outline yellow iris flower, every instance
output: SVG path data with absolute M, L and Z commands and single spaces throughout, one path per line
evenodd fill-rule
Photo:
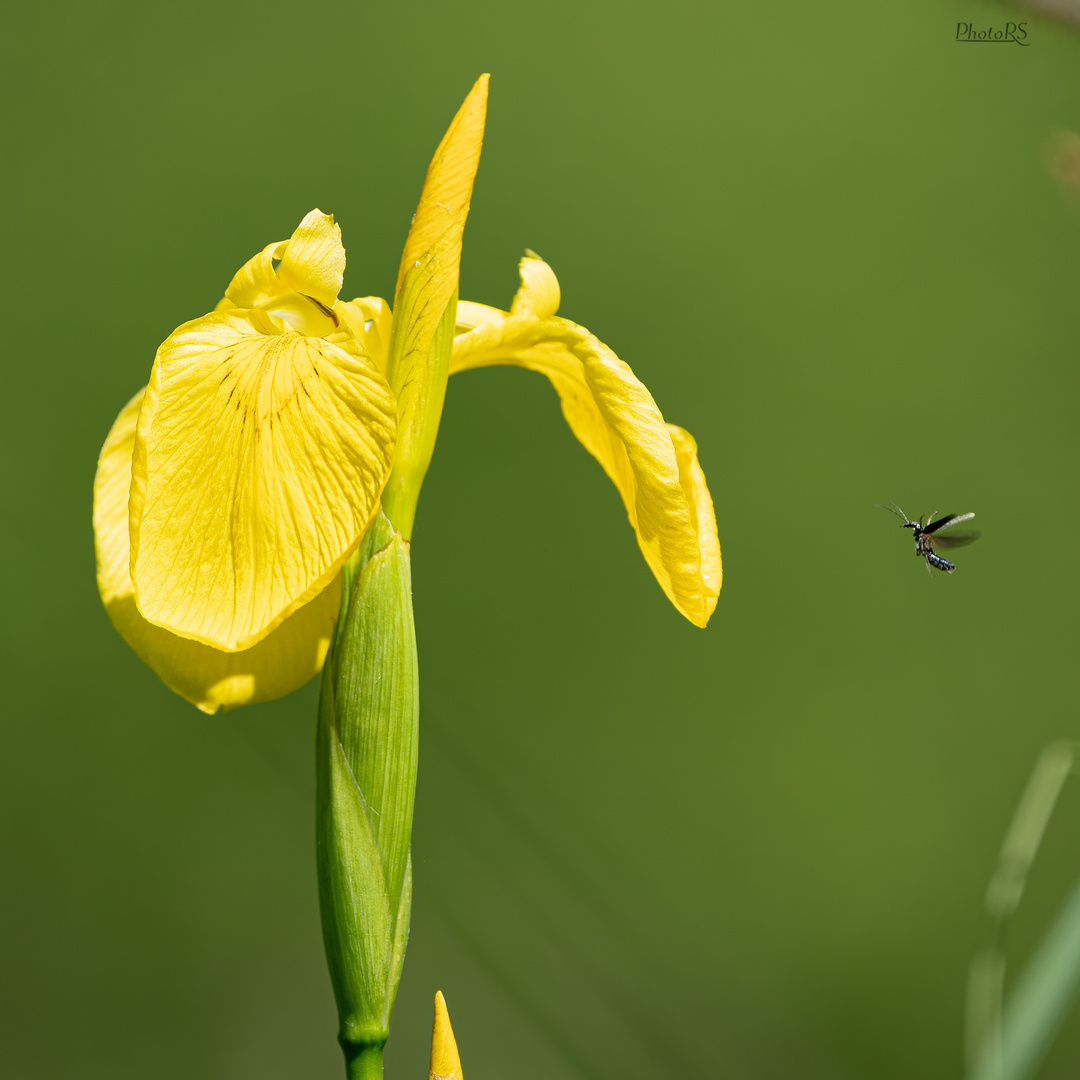
M 318 209 L 308 214 L 288 240 L 268 245 L 238 271 L 214 311 L 177 328 L 158 349 L 149 384 L 122 409 L 102 448 L 95 484 L 94 519 L 100 593 L 114 627 L 166 684 L 207 713 L 279 697 L 304 684 L 321 669 L 339 607 L 339 572 L 382 507 L 407 539 L 413 507 L 434 443 L 445 380 L 415 378 L 455 294 L 461 241 L 483 129 L 486 77 L 474 87 L 433 159 L 402 260 L 393 312 L 381 298 L 339 299 L 346 259 L 338 225 Z M 666 423 L 649 393 L 622 361 L 585 329 L 557 316 L 559 286 L 549 266 L 531 252 L 520 262 L 521 285 L 508 312 L 466 301 L 458 303 L 450 371 L 513 363 L 549 376 L 569 426 L 617 486 L 646 561 L 676 608 L 698 627 L 708 623 L 721 585 L 720 551 L 710 495 L 689 433 Z

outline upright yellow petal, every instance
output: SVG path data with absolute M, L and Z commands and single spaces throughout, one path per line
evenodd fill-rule
M 137 655 L 173 690 L 206 713 L 281 697 L 308 682 L 321 668 L 329 643 L 340 599 L 340 577 L 249 651 L 227 653 L 173 634 L 146 621 L 137 610 L 129 570 L 129 532 L 128 505 L 135 432 L 144 391 L 139 391 L 118 415 L 101 451 L 94 487 L 94 523 L 98 586 L 109 620 Z
M 388 516 L 404 537 L 410 537 L 416 502 L 433 450 L 443 405 L 457 291 L 463 229 L 469 208 L 474 178 L 479 160 L 486 110 L 488 75 L 479 78 L 449 127 L 430 164 L 414 219 L 404 248 L 395 295 L 386 375 L 398 404 L 398 453 L 383 504 Z
M 458 1050 L 449 1018 L 443 993 L 436 992 L 430 1063 L 429 1080 L 462 1080 L 462 1070 Z
M 392 319 L 391 308 L 381 297 L 362 297 L 346 302 L 340 301 L 335 305 L 333 313 L 343 319 L 364 351 L 384 375 L 386 370 Z
M 131 578 L 139 611 L 150 623 L 228 652 L 250 648 L 330 583 L 375 516 L 393 455 L 396 405 L 383 377 L 346 330 L 330 340 L 298 334 L 261 311 L 219 311 L 179 327 L 159 349 L 138 422 L 133 459 L 130 507 Z
M 316 209 L 308 213 L 294 232 L 282 254 L 277 274 L 285 286 L 313 299 L 328 309 L 333 307 L 342 286 L 346 259 L 339 226 L 334 221 L 333 217 Z
M 478 166 L 485 123 L 489 76 L 485 73 L 476 82 L 449 126 L 429 165 L 418 206 L 403 250 L 395 292 L 395 309 L 406 274 L 431 250 L 449 238 L 450 243 L 445 249 L 445 264 L 438 268 L 442 277 L 453 278 L 431 293 L 437 320 L 457 284 L 456 280 L 462 230 L 469 208 L 474 179 Z
M 643 555 L 670 600 L 694 625 L 705 626 L 715 606 L 721 583 L 720 550 L 712 504 L 691 437 L 680 428 L 666 424 L 652 397 L 626 364 L 592 334 L 565 319 L 524 314 L 493 317 L 493 310 L 482 305 L 459 304 L 458 326 L 472 326 L 456 337 L 450 372 L 497 364 L 514 364 L 546 374 L 558 393 L 565 419 L 584 446 L 598 460 L 620 492 Z M 522 291 L 531 290 L 526 278 Z M 529 272 L 540 278 L 536 267 Z
M 560 301 L 560 288 L 556 277 L 549 265 L 532 251 L 528 251 L 519 263 L 519 273 L 522 283 L 515 296 L 511 308 L 511 315 L 534 315 L 541 318 L 553 315 L 557 312 Z
M 283 290 L 273 264 L 283 253 L 288 241 L 271 243 L 246 263 L 234 276 L 226 290 L 225 297 L 218 305 L 218 309 L 234 307 L 248 308 L 258 306 L 279 295 Z
M 288 240 L 271 243 L 245 264 L 233 277 L 217 310 L 233 307 L 249 308 L 266 306 L 275 298 L 294 292 L 312 299 L 325 311 L 332 308 L 342 287 L 346 258 L 339 227 L 332 217 L 315 208 L 307 214 Z M 281 264 L 275 269 L 275 260 Z

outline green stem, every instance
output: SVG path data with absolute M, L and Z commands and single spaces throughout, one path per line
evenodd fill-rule
M 317 859 L 324 942 L 340 1020 L 339 1039 L 346 1056 L 349 1078 L 381 1076 L 379 1064 L 403 963 L 411 904 L 411 867 L 409 851 L 416 778 L 418 738 L 418 684 L 408 545 L 381 514 L 372 525 L 357 555 L 343 571 L 342 609 L 324 668 L 317 738 Z
M 349 1080 L 382 1080 L 383 1072 L 383 1045 L 368 1044 L 354 1050 L 346 1049 L 346 1075 Z
M 339 1036 L 350 1080 L 377 1080 L 408 938 L 412 880 L 410 842 L 417 769 L 419 697 L 409 544 L 417 502 L 437 436 L 453 342 L 457 301 L 456 287 L 434 325 L 430 325 L 424 263 L 407 273 L 400 304 L 396 306 L 390 346 L 390 381 L 398 401 L 399 422 L 394 464 L 382 497 L 382 509 L 358 550 L 342 570 L 342 607 L 324 666 L 317 737 L 317 861 L 324 942 L 339 1015 Z

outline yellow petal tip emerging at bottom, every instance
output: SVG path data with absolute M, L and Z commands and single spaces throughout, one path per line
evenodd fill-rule
M 462 1080 L 462 1072 L 459 1054 L 447 1010 L 443 994 L 440 990 L 435 997 L 435 1002 L 429 1080 Z

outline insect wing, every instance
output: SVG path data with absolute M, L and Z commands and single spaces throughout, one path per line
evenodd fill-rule
M 973 530 L 966 532 L 933 536 L 932 541 L 933 547 L 939 549 L 955 549 L 972 543 L 981 536 L 980 532 Z
M 975 516 L 974 512 L 970 512 L 959 514 L 949 514 L 926 526 L 923 531 L 928 534 L 932 534 L 944 529 L 970 520 Z

